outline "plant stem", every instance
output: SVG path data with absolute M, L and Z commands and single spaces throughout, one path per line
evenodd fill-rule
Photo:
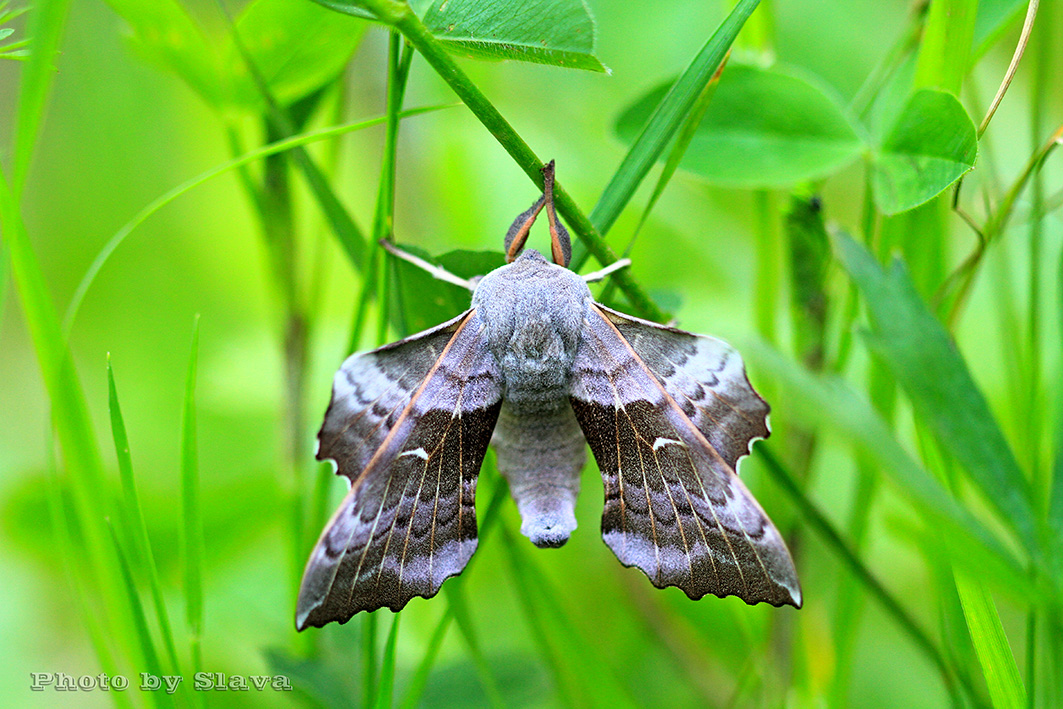
M 365 0 L 363 4 L 383 21 L 394 26 L 427 61 L 489 131 L 538 188 L 543 189 L 541 170 L 543 163 L 481 91 L 460 68 L 408 5 L 390 0 Z M 555 183 L 554 199 L 557 210 L 595 258 L 604 266 L 617 261 L 617 256 L 604 241 L 598 231 L 559 183 Z M 625 271 L 619 271 L 615 278 L 617 285 L 624 293 L 632 307 L 639 315 L 664 322 L 668 316 L 656 306 L 641 286 Z

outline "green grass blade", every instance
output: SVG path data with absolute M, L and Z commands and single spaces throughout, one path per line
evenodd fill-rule
M 65 469 L 64 482 L 72 490 L 83 544 L 82 550 L 102 592 L 116 594 L 118 590 L 112 574 L 114 567 L 102 522 L 109 510 L 103 472 L 103 465 L 82 388 L 60 329 L 58 319 L 39 264 L 25 229 L 7 176 L 0 166 L 0 224 L 10 259 L 11 270 L 41 371 L 51 408 L 55 431 L 62 450 Z
M 148 626 L 142 603 L 139 596 L 127 556 L 109 519 L 107 523 L 114 548 L 116 552 L 136 632 L 146 669 L 157 677 L 161 676 L 162 672 L 157 653 Z M 161 692 L 151 692 L 151 696 L 157 706 L 173 706 L 173 699 L 169 694 Z
M 54 459 L 54 455 L 49 455 L 49 471 L 47 499 L 50 520 L 52 525 L 53 535 L 61 566 L 69 583 L 69 593 L 88 634 L 90 642 L 102 671 L 113 677 L 118 672 L 114 657 L 103 632 L 103 621 L 96 613 L 91 611 L 88 604 L 85 585 L 80 579 L 76 561 L 81 555 L 77 549 L 67 519 L 66 504 L 63 497 L 62 488 L 63 482 L 60 478 Z M 123 693 L 114 693 L 114 701 L 121 706 L 132 707 L 132 701 Z
M 120 407 L 110 358 L 108 354 L 107 367 L 109 408 L 112 432 L 122 486 L 126 518 L 129 519 L 137 555 L 144 568 L 149 579 L 152 599 L 160 632 L 170 665 L 167 669 L 173 674 L 181 674 L 180 667 L 168 614 L 165 603 L 158 571 L 136 488 L 127 433 Z
M 870 253 L 851 239 L 843 238 L 839 243 L 840 257 L 851 277 L 863 294 L 873 329 L 866 339 L 870 348 L 881 357 L 906 393 L 919 417 L 931 427 L 943 448 L 959 462 L 1008 526 L 1013 530 L 1036 564 L 1043 565 L 1047 557 L 1042 547 L 1040 526 L 1034 509 L 1030 487 L 994 418 L 983 395 L 973 380 L 962 357 L 941 325 L 923 303 L 901 264 L 897 262 L 888 272 L 884 272 Z
M 432 669 L 450 625 L 454 618 L 452 608 L 448 606 L 443 615 L 434 628 L 424 651 L 422 658 L 408 684 L 408 688 L 400 705 L 401 709 L 414 709 L 419 703 L 422 696 Z
M 623 252 L 622 257 L 629 256 L 636 240 L 652 211 L 677 169 L 707 110 L 718 85 L 720 76 L 726 63 L 726 55 L 716 72 L 702 91 L 683 123 L 670 152 L 667 160 L 659 176 L 653 192 L 644 209 L 628 243 Z M 598 299 L 601 302 L 609 302 L 614 288 L 614 283 L 611 277 Z
M 181 468 L 183 523 L 184 592 L 187 623 L 189 627 L 193 672 L 202 670 L 201 642 L 203 627 L 203 590 L 202 585 L 203 569 L 203 531 L 201 519 L 195 408 L 195 389 L 197 370 L 199 331 L 199 317 L 197 314 L 194 324 L 183 404 L 181 447 Z
M 71 0 L 56 0 L 52 2 L 34 3 L 34 10 L 30 16 L 27 29 L 27 36 L 33 39 L 33 47 L 22 69 L 14 138 L 12 190 L 16 197 L 21 194 L 45 111 L 48 94 L 55 77 L 54 60 L 58 53 Z
M 769 347 L 754 343 L 742 351 L 758 370 L 771 373 L 793 404 L 791 415 L 817 424 L 825 430 L 834 430 L 851 444 L 862 457 L 876 465 L 918 510 L 929 526 L 941 530 L 943 540 L 954 547 L 954 555 L 961 561 L 972 563 L 972 571 L 978 569 L 993 574 L 1005 584 L 1028 587 L 1028 575 L 1023 564 L 981 523 L 953 499 L 940 482 L 915 461 L 897 441 L 886 424 L 869 403 L 837 378 L 814 375 Z
M 697 102 L 705 88 L 713 78 L 746 20 L 759 4 L 759 0 L 741 0 L 710 37 L 698 54 L 664 97 L 621 163 L 590 214 L 590 219 L 601 235 L 607 233 L 634 194 L 638 186 L 661 155 Z M 574 254 L 573 263 L 579 263 Z
M 977 0 L 935 0 L 930 6 L 926 20 L 916 65 L 915 88 L 938 88 L 958 96 L 968 69 L 978 5 Z
M 328 223 L 356 270 L 363 272 L 366 266 L 366 237 L 332 189 L 324 174 L 306 150 L 302 146 L 292 149 L 292 159 L 301 171 Z M 235 23 L 224 7 L 229 25 L 230 36 L 266 105 L 267 118 L 279 135 L 293 136 L 297 131 L 288 112 L 281 108 L 261 71 L 241 39 Z
M 264 158 L 316 142 L 329 139 L 384 123 L 388 117 L 382 116 L 368 120 L 359 121 L 306 132 L 283 139 L 250 151 L 203 172 L 178 185 L 152 201 L 143 208 L 111 237 L 97 255 L 79 283 L 64 316 L 64 331 L 69 333 L 86 294 L 102 267 L 122 242 L 141 224 L 160 209 L 192 189 L 220 175 Z M 399 117 L 404 118 L 452 107 L 458 104 L 445 104 L 417 108 L 401 112 Z
M 962 571 L 956 570 L 954 575 L 957 589 L 974 647 L 981 665 L 993 704 L 998 709 L 1021 709 L 1027 706 L 1026 690 L 992 597 L 985 585 Z
M 379 709 L 391 709 L 394 689 L 397 638 L 401 614 L 395 613 L 392 618 L 392 622 L 385 645 L 380 676 L 379 687 L 375 705 Z
M 375 706 L 376 702 L 378 686 L 377 666 L 377 616 L 368 612 L 363 618 L 361 626 L 362 658 L 362 670 L 363 680 L 362 684 L 363 700 L 363 706 L 368 707 Z
M 851 572 L 931 661 L 940 673 L 942 681 L 951 692 L 955 692 L 955 682 L 957 678 L 944 653 L 903 606 L 882 584 L 852 550 L 826 517 L 806 495 L 794 477 L 779 461 L 763 442 L 755 448 L 755 453 L 764 463 L 773 480 L 784 490 L 801 512 L 804 518 Z M 964 674 L 959 676 L 970 696 L 976 696 Z
M 473 622 L 460 586 L 453 585 L 445 588 L 448 601 L 454 618 L 465 641 L 474 666 L 490 705 L 496 709 L 505 705 L 490 666 L 481 650 Z
M 524 561 L 516 547 L 516 541 L 508 531 L 504 529 L 502 535 L 513 579 L 513 587 L 516 592 L 541 658 L 549 669 L 554 682 L 554 688 L 560 704 L 570 707 L 576 705 L 576 697 L 580 696 L 578 683 L 572 675 L 574 668 L 569 665 L 547 631 L 549 624 L 531 591 L 532 583 Z

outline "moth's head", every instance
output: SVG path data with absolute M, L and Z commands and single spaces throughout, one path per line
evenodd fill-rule
M 567 230 L 557 217 L 554 206 L 553 192 L 554 186 L 554 161 L 552 160 L 542 168 L 544 187 L 544 194 L 527 210 L 519 215 L 512 224 L 505 237 L 505 248 L 507 264 L 514 262 L 521 253 L 530 232 L 531 227 L 539 213 L 545 207 L 549 223 L 551 238 L 551 250 L 554 263 L 564 267 L 568 266 L 571 256 L 571 242 Z

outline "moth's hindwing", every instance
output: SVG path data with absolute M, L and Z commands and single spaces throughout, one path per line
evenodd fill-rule
M 477 477 L 501 406 L 499 373 L 482 340 L 479 319 L 474 309 L 443 325 L 374 351 L 349 358 L 335 377 L 332 399 L 319 438 L 318 459 L 335 459 L 339 473 L 352 479 L 352 487 L 319 539 L 306 566 L 298 600 L 296 627 L 321 626 L 330 621 L 346 622 L 354 613 L 385 607 L 398 611 L 414 596 L 433 597 L 445 579 L 461 572 L 476 549 L 477 539 L 474 499 Z
M 751 439 L 767 436 L 766 416 L 769 409 L 749 385 L 739 354 L 722 342 L 631 318 L 596 304 L 589 309 L 583 339 L 576 358 L 571 395 L 573 409 L 601 470 L 606 491 L 602 523 L 603 538 L 624 565 L 640 568 L 657 587 L 677 586 L 695 600 L 709 593 L 719 596 L 735 595 L 750 603 L 801 606 L 801 591 L 791 557 L 779 533 L 734 472 L 736 461 L 748 452 Z

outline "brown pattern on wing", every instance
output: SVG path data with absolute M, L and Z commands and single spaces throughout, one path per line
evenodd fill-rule
M 735 468 L 738 460 L 749 453 L 752 440 L 769 437 L 767 418 L 770 408 L 750 385 L 739 353 L 723 341 L 646 321 L 599 306 L 634 351 L 699 430 L 719 453 L 730 467 Z
M 332 396 L 319 435 L 318 460 L 335 460 L 339 472 L 353 480 L 363 470 L 439 357 L 461 323 L 469 315 L 469 311 L 438 326 L 368 352 L 354 354 L 344 362 L 334 377 Z
M 384 436 L 361 470 L 344 469 L 356 456 L 339 461 L 339 472 L 353 479 L 352 488 L 322 534 L 308 562 L 299 594 L 296 623 L 299 629 L 336 620 L 343 623 L 359 611 L 387 607 L 397 612 L 414 596 L 432 597 L 446 578 L 461 572 L 477 547 L 477 533 L 474 500 L 477 477 L 501 406 L 499 379 L 494 361 L 481 342 L 477 314 L 472 310 L 462 318 L 400 413 L 393 417 Z M 420 339 L 426 347 L 434 347 L 431 336 Z M 322 438 L 322 456 L 334 449 L 326 448 Z
M 720 596 L 735 595 L 749 603 L 801 606 L 800 586 L 789 553 L 777 530 L 737 476 L 730 461 L 711 444 L 719 436 L 705 435 L 622 335 L 605 310 L 593 305 L 588 314 L 583 340 L 576 359 L 571 398 L 573 409 L 601 470 L 606 491 L 602 523 L 603 538 L 624 565 L 639 567 L 657 587 L 676 586 L 695 599 L 710 593 Z

